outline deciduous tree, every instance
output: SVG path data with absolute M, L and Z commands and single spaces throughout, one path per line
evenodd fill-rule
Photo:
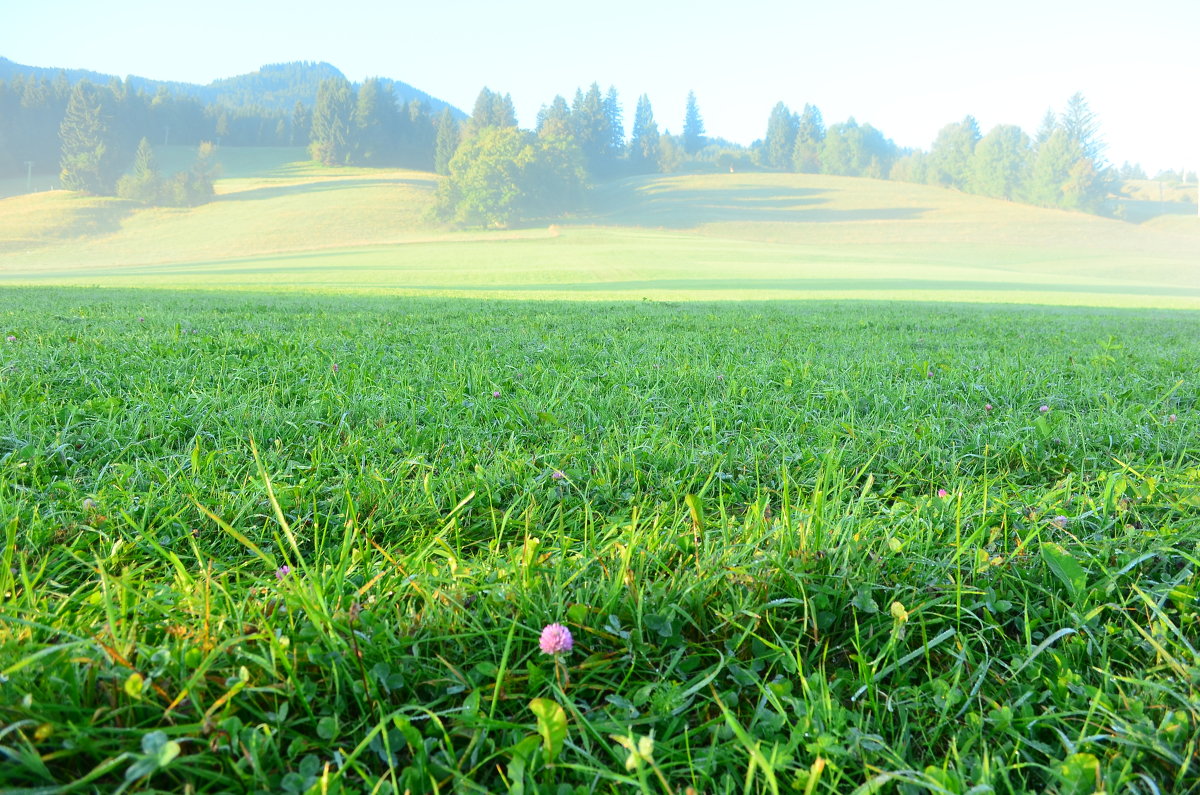
M 1020 128 L 1013 125 L 998 125 L 979 141 L 974 150 L 967 187 L 970 192 L 1010 200 L 1016 198 L 1021 192 L 1032 154 L 1031 142 L 1028 137 Z

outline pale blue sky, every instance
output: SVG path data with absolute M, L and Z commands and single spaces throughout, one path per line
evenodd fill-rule
M 1018 124 L 1032 135 L 1047 108 L 1061 109 L 1072 92 L 1082 91 L 1100 118 L 1110 161 L 1139 161 L 1149 170 L 1200 166 L 1200 0 L 909 0 L 825 0 L 662 3 L 624 0 L 585 4 L 546 0 L 406 2 L 325 2 L 253 0 L 176 3 L 169 0 L 0 0 L 0 55 L 18 62 L 196 82 L 252 71 L 266 62 L 328 60 L 355 81 L 374 75 L 400 79 L 469 111 L 481 85 L 512 94 L 523 126 L 531 126 L 539 106 L 595 80 L 619 90 L 629 126 L 638 94 L 649 94 L 660 126 L 679 132 L 687 90 L 695 90 L 708 133 L 746 144 L 763 135 L 770 109 L 780 99 L 796 110 L 808 101 L 820 107 L 827 124 L 853 117 L 876 126 L 900 145 L 927 148 L 941 126 L 975 114 L 984 132 L 997 123 Z

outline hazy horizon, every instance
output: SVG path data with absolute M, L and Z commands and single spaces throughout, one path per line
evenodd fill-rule
M 877 1 L 853 8 L 801 8 L 760 2 L 740 5 L 736 14 L 713 3 L 690 4 L 686 13 L 667 7 L 610 2 L 603 17 L 541 1 L 482 7 L 462 2 L 406 9 L 366 3 L 342 12 L 345 24 L 330 36 L 330 25 L 313 22 L 328 11 L 313 6 L 237 5 L 219 0 L 197 15 L 190 9 L 173 18 L 167 8 L 138 0 L 105 6 L 70 0 L 9 9 L 0 54 L 19 63 L 200 83 L 254 71 L 264 64 L 302 60 L 330 62 L 355 82 L 374 75 L 401 80 L 469 112 L 481 86 L 512 95 L 521 125 L 532 127 L 539 107 L 594 81 L 620 91 L 627 132 L 639 94 L 648 94 L 661 127 L 679 133 L 688 90 L 696 92 L 707 134 L 745 145 L 763 136 L 771 108 L 781 100 L 797 111 L 809 102 L 820 108 L 828 124 L 850 118 L 875 126 L 900 146 L 928 149 L 940 127 L 973 114 L 984 132 L 999 123 L 1019 125 L 1032 135 L 1048 108 L 1060 112 L 1070 95 L 1080 90 L 1099 119 L 1110 163 L 1137 162 L 1149 172 L 1196 168 L 1200 159 L 1193 142 L 1200 109 L 1180 98 L 1176 86 L 1194 84 L 1199 73 L 1191 47 L 1175 44 L 1174 32 L 1198 28 L 1200 7 L 1180 0 L 1144 3 L 1134 15 L 1116 2 L 1040 4 L 1022 1 L 999 9 L 977 10 L 942 0 L 901 7 Z

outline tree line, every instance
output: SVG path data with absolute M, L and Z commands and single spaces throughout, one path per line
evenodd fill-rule
M 533 130 L 519 129 L 511 96 L 482 88 L 469 118 L 462 126 L 446 116 L 439 118 L 435 149 L 435 171 L 448 177 L 439 185 L 434 214 L 441 220 L 464 226 L 499 226 L 561 214 L 578 208 L 593 183 L 618 177 L 675 171 L 690 163 L 736 158 L 743 148 L 707 138 L 695 93 L 689 91 L 681 136 L 660 131 L 648 95 L 639 96 L 627 138 L 623 105 L 614 87 L 603 92 L 597 82 L 585 89 L 577 89 L 571 101 L 560 95 L 541 107 Z
M 853 119 L 824 128 L 819 110 L 807 104 L 801 113 L 793 113 L 781 101 L 770 114 L 765 138 L 755 146 L 758 164 L 772 170 L 870 177 L 928 184 L 987 196 L 1049 207 L 1100 213 L 1107 209 L 1106 201 L 1123 173 L 1105 163 L 1098 119 L 1079 92 L 1070 98 L 1061 114 L 1049 110 L 1033 138 L 1014 125 L 996 125 L 984 136 L 972 115 L 942 128 L 929 150 L 902 150 L 870 125 L 859 125 Z M 1124 174 L 1140 173 L 1140 168 L 1124 165 Z
M 984 135 L 971 115 L 941 129 L 929 150 L 899 148 L 878 129 L 852 119 L 826 126 L 819 108 L 808 103 L 797 113 L 780 101 L 769 113 L 765 137 L 748 148 L 706 136 L 696 96 L 689 91 L 680 135 L 660 130 L 647 95 L 638 98 L 627 136 L 625 113 L 615 87 L 603 92 L 598 83 L 542 106 L 532 130 L 519 129 L 511 97 L 483 88 L 467 120 L 447 106 L 435 117 L 424 100 L 399 101 L 391 81 L 371 78 L 356 86 L 336 72 L 320 81 L 312 108 L 297 100 L 291 111 L 209 104 L 159 88 L 152 94 L 114 78 L 105 87 L 82 80 L 72 85 L 63 72 L 54 78 L 18 76 L 0 84 L 0 176 L 23 176 L 32 162 L 42 174 L 56 163 L 64 187 L 100 194 L 116 194 L 148 203 L 194 204 L 211 196 L 213 146 L 307 146 L 313 160 L 329 166 L 355 165 L 428 169 L 447 176 L 437 195 L 436 214 L 444 220 L 463 225 L 501 225 L 568 212 L 580 206 L 591 184 L 619 177 L 694 169 L 760 169 L 879 178 L 916 182 L 1049 207 L 1102 212 L 1117 180 L 1145 176 L 1137 166 L 1111 167 L 1105 162 L 1098 120 L 1080 93 L 1070 98 L 1061 114 L 1050 111 L 1033 137 L 1014 125 L 998 125 Z M 167 178 L 157 174 L 152 144 L 207 144 L 190 171 Z
M 329 165 L 402 166 L 432 171 L 437 124 L 424 101 L 396 102 L 393 82 L 371 79 L 357 89 L 340 76 L 322 81 L 314 108 L 297 101 L 290 113 L 256 106 L 238 107 L 207 103 L 160 88 L 152 94 L 134 87 L 130 81 L 112 80 L 104 86 L 83 79 L 71 84 L 64 72 L 52 79 L 20 76 L 0 83 L 0 178 L 58 172 L 62 187 L 102 195 L 117 195 L 150 204 L 192 205 L 211 197 L 215 146 L 309 146 L 315 159 Z M 153 144 L 198 146 L 196 162 L 188 171 L 161 176 L 153 157 Z M 448 107 L 442 115 L 454 119 Z

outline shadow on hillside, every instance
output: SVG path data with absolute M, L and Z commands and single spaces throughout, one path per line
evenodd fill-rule
M 628 225 L 683 229 L 703 224 L 721 222 L 802 223 L 917 219 L 932 208 L 920 207 L 889 207 L 844 209 L 826 206 L 832 201 L 825 190 L 771 186 L 750 186 L 715 189 L 641 190 L 631 187 L 616 191 L 603 198 L 596 207 L 599 221 Z
M 918 280 L 897 278 L 861 279 L 782 278 L 778 279 L 670 279 L 572 283 L 421 286 L 425 289 L 456 291 L 495 291 L 516 292 L 539 291 L 619 292 L 675 290 L 680 291 L 790 291 L 803 293 L 825 291 L 876 291 L 880 292 L 945 291 L 978 293 L 995 292 L 1084 293 L 1133 295 L 1200 296 L 1200 288 L 1186 288 L 1148 285 L 1058 284 L 956 280 Z
M 217 197 L 217 201 L 258 201 L 300 194 L 346 190 L 358 188 L 373 187 L 403 186 L 410 187 L 427 187 L 430 182 L 416 179 L 344 179 L 342 180 L 322 180 L 279 186 L 270 186 L 221 195 Z

